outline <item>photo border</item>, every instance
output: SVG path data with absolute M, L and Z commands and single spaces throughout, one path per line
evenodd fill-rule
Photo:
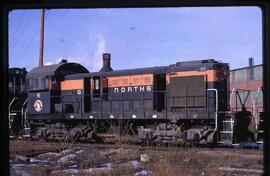
M 262 37 L 263 75 L 264 97 L 264 171 L 264 175 L 270 175 L 270 151 L 269 153 L 270 146 L 269 142 L 270 130 L 270 119 L 267 118 L 269 114 L 268 110 L 270 109 L 270 95 L 269 91 L 270 85 L 270 2 L 266 0 L 209 0 L 205 1 L 197 0 L 168 0 L 164 1 L 158 0 L 135 0 L 131 1 L 121 0 L 108 1 L 104 0 L 93 0 L 89 1 L 85 0 L 60 0 L 56 1 L 46 0 L 41 1 L 31 0 L 10 0 L 4 2 L 4 6 L 0 7 L 1 28 L 0 29 L 1 37 L 0 51 L 1 55 L 0 64 L 0 91 L 2 95 L 0 103 L 0 111 L 2 116 L 0 118 L 0 138 L 1 142 L 0 149 L 0 175 L 9 175 L 9 136 L 8 113 L 8 35 L 8 14 L 11 10 L 28 9 L 39 9 L 44 8 L 48 9 L 77 8 L 128 8 L 159 7 L 207 7 L 240 6 L 256 6 L 260 8 L 262 12 Z

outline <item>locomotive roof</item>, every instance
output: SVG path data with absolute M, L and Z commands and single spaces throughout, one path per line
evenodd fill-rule
M 118 70 L 107 72 L 96 72 L 81 74 L 66 75 L 64 79 L 79 79 L 83 77 L 87 77 L 102 76 L 107 77 L 120 76 L 133 75 L 152 74 L 156 74 L 176 71 L 189 71 L 205 69 L 210 69 L 217 65 L 223 64 L 225 63 L 218 62 L 212 59 L 208 60 L 191 61 L 183 62 L 178 62 L 175 64 L 167 66 L 150 67 L 142 68 L 130 69 Z
M 20 74 L 18 73 L 22 74 L 26 74 L 27 72 L 25 68 L 21 68 L 13 67 L 14 68 L 9 68 L 9 74 Z
M 168 66 L 159 66 L 155 67 L 151 67 L 141 68 L 129 69 L 117 70 L 103 73 L 105 77 L 106 76 L 118 76 L 133 75 L 150 74 L 154 73 L 155 74 L 162 73 L 166 72 L 166 71 L 168 68 Z M 94 72 L 93 74 L 92 72 L 93 76 L 97 76 L 100 75 L 101 72 Z
M 67 74 L 82 73 L 89 73 L 89 72 L 86 68 L 81 65 L 77 63 L 58 63 L 60 64 L 47 65 L 40 67 L 36 67 L 30 71 L 29 72 L 26 77 L 28 78 L 31 77 L 35 77 L 50 76 L 54 75 L 56 76 L 60 76 L 57 74 L 61 74 L 63 75 Z
M 152 74 L 154 73 L 156 74 L 161 73 L 165 73 L 168 68 L 168 66 L 160 66 L 158 67 L 152 67 L 140 68 L 132 69 L 116 70 L 108 72 L 96 72 L 80 74 L 66 75 L 65 79 L 78 79 L 84 77 L 89 77 L 102 76 L 106 77 L 117 76 L 134 75 L 148 74 Z

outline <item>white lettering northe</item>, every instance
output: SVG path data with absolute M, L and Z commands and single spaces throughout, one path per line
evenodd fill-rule
M 127 93 L 138 92 L 143 92 L 147 91 L 148 92 L 152 91 L 152 87 L 150 86 L 133 86 L 135 87 L 130 86 L 128 87 L 126 87 L 114 88 L 114 93 L 124 93 L 129 92 Z

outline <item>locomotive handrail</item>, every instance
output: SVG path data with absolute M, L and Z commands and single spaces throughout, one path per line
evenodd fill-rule
M 134 109 L 135 105 L 135 102 L 139 104 L 141 118 L 145 118 L 147 114 L 145 113 L 149 111 L 144 105 L 145 101 L 150 100 L 154 100 L 152 96 L 147 96 L 145 95 L 151 92 L 136 92 L 139 94 L 130 94 L 126 99 L 124 94 L 119 94 L 119 96 L 112 99 L 112 97 L 108 97 L 108 99 L 103 99 L 102 97 L 94 98 L 95 95 L 101 95 L 97 94 L 90 93 L 84 94 L 83 91 L 80 95 L 71 93 L 69 94 L 58 96 L 52 96 L 52 98 L 57 97 L 61 97 L 62 106 L 62 110 L 65 103 L 78 103 L 80 98 L 82 102 L 83 97 L 87 97 L 88 96 L 92 97 L 91 102 L 96 104 L 100 109 L 94 112 L 92 108 L 89 112 L 92 113 L 100 113 L 100 116 L 105 115 L 102 113 L 110 113 L 114 112 L 113 110 L 114 106 L 112 106 L 114 102 L 120 102 L 117 106 L 119 109 L 118 113 L 122 114 L 122 118 L 129 113 L 133 114 L 138 112 L 138 108 Z M 163 91 L 151 91 L 152 94 L 164 93 L 164 105 L 161 111 L 158 111 L 157 106 L 154 105 L 151 111 L 154 113 L 158 112 L 163 112 L 163 118 L 167 118 L 169 110 L 168 102 L 170 98 L 185 98 L 186 102 L 184 107 L 186 112 L 187 117 L 189 110 L 190 107 L 195 107 L 195 111 L 199 110 L 200 108 L 204 108 L 204 110 L 207 110 L 209 117 L 209 109 L 208 102 L 205 104 L 196 104 L 196 98 L 205 97 L 205 95 L 194 95 L 190 94 L 185 90 L 185 95 L 175 96 L 168 96 L 168 92 L 165 90 Z M 77 110 L 81 109 L 81 112 L 73 112 L 76 113 L 81 113 L 81 116 L 85 112 L 82 106 L 78 105 Z M 216 96 L 207 96 L 206 100 L 214 98 L 216 99 L 216 106 L 218 101 Z M 129 106 L 125 110 L 124 106 L 124 101 L 129 101 Z M 62 100 L 67 97 L 73 97 L 76 99 L 68 99 L 65 101 Z M 218 91 L 215 89 L 206 89 L 206 91 Z M 190 103 L 188 103 L 188 97 L 192 97 Z M 217 110 L 218 112 L 217 106 L 215 114 L 217 117 Z M 105 96 L 110 94 L 106 93 Z M 105 104 L 102 103 L 107 103 Z
M 25 124 L 24 122 L 24 127 L 25 129 L 27 127 L 26 123 L 27 124 L 26 116 L 28 111 L 28 109 L 27 107 L 24 113 L 24 118 L 25 118 L 24 120 Z
M 10 109 L 13 103 L 17 98 L 18 97 L 14 97 L 10 103 L 8 107 L 8 108 L 10 114 Z
M 209 91 L 214 91 L 216 95 L 216 113 L 215 122 L 215 126 L 214 131 L 217 131 L 218 123 L 218 90 L 216 89 L 206 89 Z
M 24 107 L 28 101 L 28 97 L 24 102 L 21 109 L 21 115 L 22 119 L 23 119 L 21 123 L 23 123 L 20 125 L 25 126 L 25 121 L 26 117 L 24 117 Z
M 10 123 L 11 118 L 11 114 L 10 109 L 13 103 L 17 98 L 18 97 L 14 97 L 10 103 L 8 107 L 9 117 L 9 128 L 11 128 L 11 121 Z
M 118 101 L 120 102 L 125 101 L 129 101 L 131 103 L 131 107 L 128 112 L 133 112 L 134 110 L 134 106 L 133 102 L 136 101 L 142 101 L 144 103 L 145 100 L 152 100 L 152 98 L 145 98 L 144 93 L 145 95 L 145 92 L 141 92 L 141 96 L 142 94 L 143 96 L 142 98 L 138 98 L 134 97 L 134 94 L 131 94 L 132 98 L 130 99 L 124 100 L 123 96 L 121 93 L 121 98 L 119 98 L 116 100 L 109 100 L 111 104 L 112 102 L 113 101 Z M 189 95 L 188 96 L 186 92 L 186 96 L 172 96 L 168 97 L 167 95 L 167 91 L 154 91 L 151 93 L 165 93 L 165 98 L 166 96 L 165 103 L 165 109 L 164 107 L 165 113 L 165 117 L 167 117 L 168 106 L 167 99 L 174 98 L 189 97 L 193 97 L 193 107 L 195 106 L 194 103 L 194 99 L 197 97 L 206 97 L 204 96 L 199 95 L 193 96 Z M 101 102 L 105 101 L 99 98 L 97 99 L 91 100 L 94 102 L 98 102 L 103 101 Z M 144 116 L 145 117 L 145 109 L 144 105 L 142 108 Z M 186 105 L 186 111 L 189 106 Z M 200 107 L 206 107 L 205 105 L 203 106 L 197 106 Z M 124 112 L 121 113 L 124 114 Z M 122 106 L 123 108 L 123 105 Z
M 121 96 L 116 99 L 111 99 L 105 100 L 99 97 L 100 98 L 94 98 L 90 101 L 94 102 L 101 103 L 99 104 L 100 108 L 102 108 L 102 103 L 105 102 L 109 102 L 110 104 L 110 108 L 109 112 L 113 112 L 112 109 L 112 102 L 117 102 L 121 103 L 121 113 L 123 118 L 124 118 L 125 112 L 132 113 L 133 115 L 134 109 L 134 101 L 141 101 L 143 105 L 142 107 L 143 113 L 143 118 L 145 118 L 145 112 L 144 101 L 147 100 L 153 100 L 153 98 L 149 97 L 149 98 L 145 96 L 145 92 L 138 92 L 138 93 L 143 96 L 134 97 L 136 96 L 133 94 L 131 94 L 132 99 L 124 99 L 124 95 L 122 94 L 119 95 Z M 124 101 L 129 101 L 130 103 L 130 107 L 128 111 L 125 111 L 124 106 Z M 154 91 L 151 93 L 161 92 L 166 94 L 166 91 Z M 100 109 L 100 115 L 103 112 L 102 109 Z M 98 94 L 91 94 L 92 96 L 95 95 L 100 95 Z M 166 118 L 167 116 L 167 112 L 166 113 Z M 105 93 L 104 95 L 106 95 Z M 167 109 L 165 110 L 167 111 Z

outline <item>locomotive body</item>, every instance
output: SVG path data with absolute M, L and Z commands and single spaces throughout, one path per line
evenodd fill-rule
M 172 142 L 190 141 L 198 143 L 212 143 L 222 139 L 218 132 L 222 130 L 222 123 L 227 113 L 229 92 L 228 88 L 229 68 L 228 64 L 219 62 L 212 59 L 206 60 L 182 62 L 167 66 L 134 69 L 120 70 L 113 71 L 110 66 L 110 54 L 103 54 L 103 68 L 98 72 L 89 73 L 83 66 L 75 63 L 65 63 L 35 68 L 27 74 L 28 95 L 29 99 L 28 104 L 29 113 L 28 117 L 31 127 L 32 134 L 49 139 L 65 137 L 90 139 L 95 134 L 113 131 L 112 129 L 116 126 L 122 130 L 121 124 L 128 123 L 133 127 L 128 130 L 135 129 L 139 141 L 152 140 L 156 142 Z

